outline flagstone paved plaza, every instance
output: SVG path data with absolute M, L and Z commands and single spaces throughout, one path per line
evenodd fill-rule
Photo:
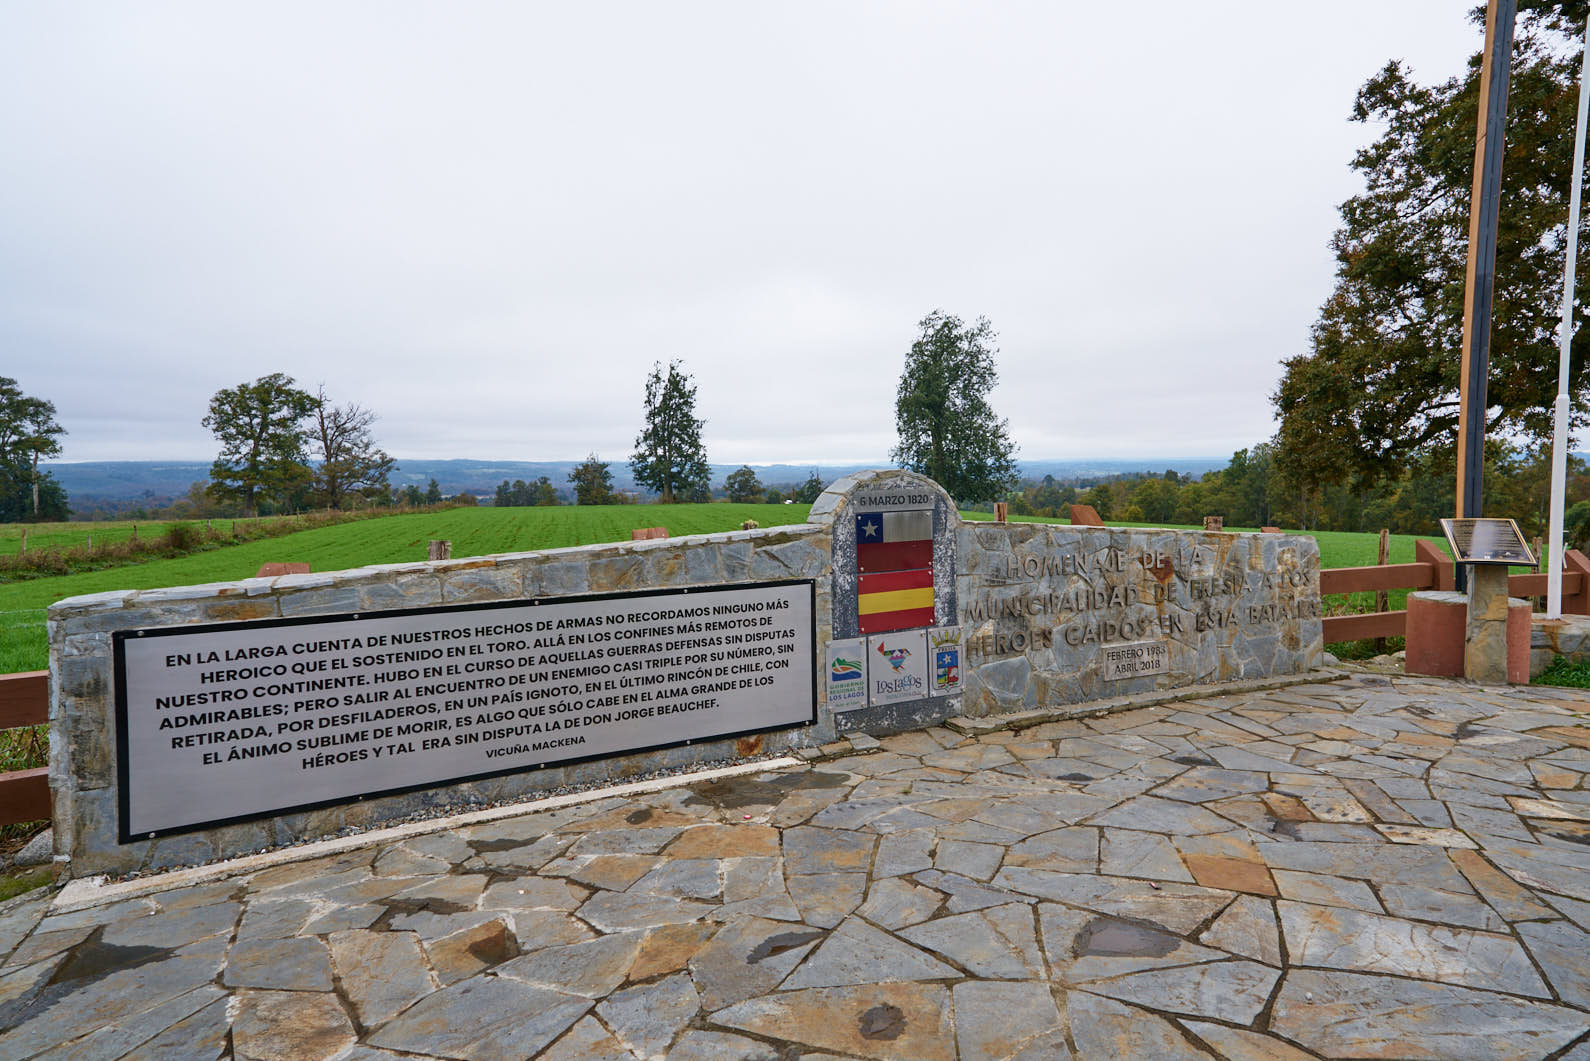
M 1023 1058 L 1284 1059 L 1308 1057 L 1590 1059 L 1590 695 L 1361 674 L 1264 692 L 1219 696 L 1010 731 L 977 720 L 871 741 L 836 759 L 493 821 L 56 914 L 46 894 L 0 906 L 0 1057 L 184 1059 L 566 1059 Z

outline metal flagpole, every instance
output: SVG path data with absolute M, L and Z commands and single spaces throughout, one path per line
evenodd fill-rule
M 1559 340 L 1559 385 L 1554 407 L 1554 424 L 1551 490 L 1547 618 L 1557 619 L 1561 616 L 1567 429 L 1570 409 L 1569 382 L 1577 245 L 1580 217 L 1582 175 L 1584 166 L 1587 115 L 1590 111 L 1590 20 L 1587 20 L 1576 125 L 1576 134 L 1572 174 Z

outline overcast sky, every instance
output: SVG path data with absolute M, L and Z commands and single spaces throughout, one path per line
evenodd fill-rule
M 713 462 L 882 461 L 893 442 L 894 390 L 918 320 L 931 310 L 990 319 L 999 334 L 1001 383 L 991 399 L 1026 457 L 1221 457 L 1271 436 L 1280 359 L 1301 351 L 1334 272 L 1328 246 L 1340 202 L 1359 188 L 1347 162 L 1375 130 L 1347 121 L 1355 89 L 1391 57 L 1406 60 L 1424 81 L 1456 75 L 1481 38 L 1456 0 L 1337 0 L 1325 2 L 745 3 L 51 3 L 0 8 L 0 373 L 57 404 L 68 459 L 210 459 L 215 444 L 199 422 L 214 391 L 278 370 L 379 413 L 378 438 L 398 458 L 626 459 L 634 446 L 648 367 L 677 357 L 694 376 Z

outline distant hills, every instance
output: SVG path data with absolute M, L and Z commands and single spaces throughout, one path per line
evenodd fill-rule
M 186 493 L 194 482 L 208 479 L 209 461 L 96 461 L 41 463 L 62 484 L 75 510 L 97 503 L 139 501 L 161 506 Z M 499 483 L 519 479 L 530 481 L 544 475 L 558 487 L 566 487 L 568 474 L 579 461 L 404 460 L 400 461 L 390 480 L 399 488 L 412 484 L 424 488 L 433 477 L 448 496 L 466 491 L 490 498 Z M 1084 460 L 1035 460 L 1018 462 L 1022 476 L 1038 479 L 1051 474 L 1057 479 L 1099 477 L 1146 471 L 1197 475 L 1227 465 L 1227 459 L 1158 458 L 1137 460 L 1092 459 Z M 814 470 L 825 483 L 853 471 L 889 466 L 887 461 L 841 464 L 751 464 L 761 482 L 770 486 L 802 483 Z M 620 489 L 636 488 L 627 461 L 610 462 L 615 484 Z M 719 484 L 741 464 L 713 464 L 713 484 Z

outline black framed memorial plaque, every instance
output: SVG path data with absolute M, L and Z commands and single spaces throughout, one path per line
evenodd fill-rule
M 816 723 L 815 580 L 804 579 L 121 631 L 114 632 L 120 843 L 549 767 L 806 726 Z

